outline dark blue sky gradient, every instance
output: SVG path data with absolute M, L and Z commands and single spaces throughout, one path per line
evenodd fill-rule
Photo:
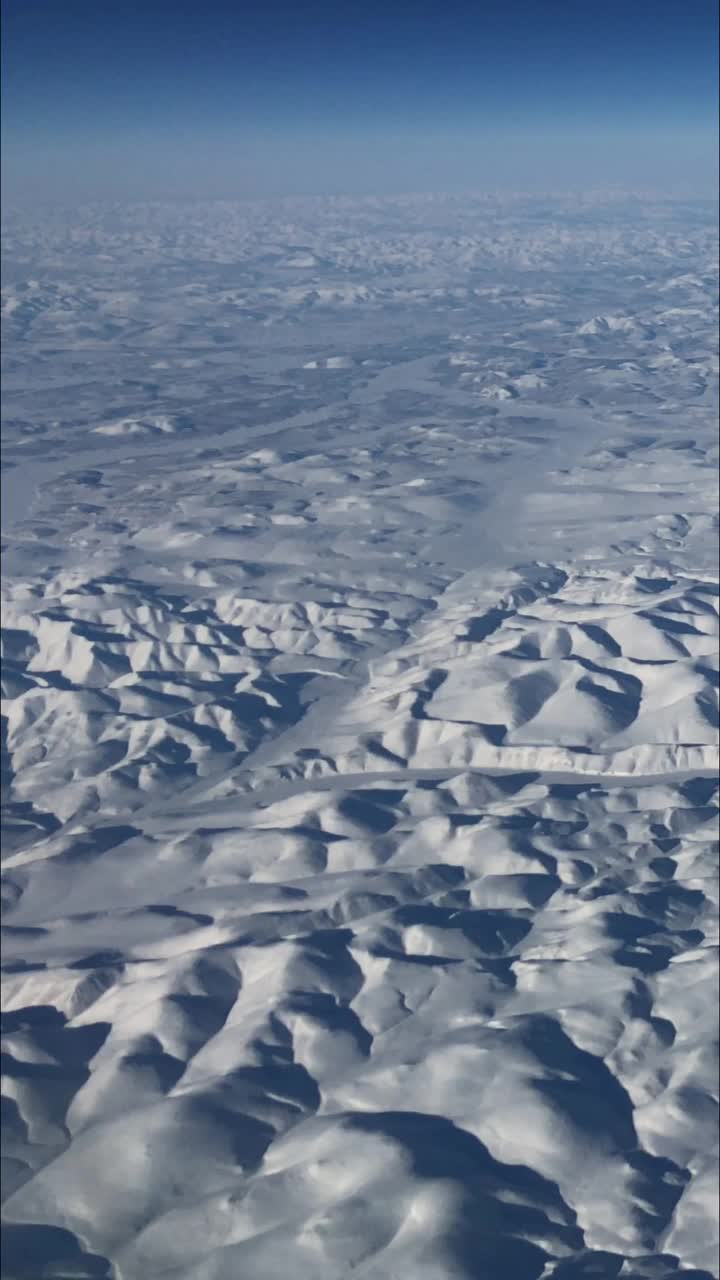
M 476 142 L 485 167 L 503 171 L 502 157 L 515 154 L 519 165 L 531 138 L 547 144 L 556 169 L 564 145 L 568 181 L 582 156 L 581 139 L 587 136 L 603 158 L 598 180 L 625 181 L 633 145 L 642 163 L 645 138 L 662 170 L 662 139 L 667 139 L 667 170 L 688 168 L 688 145 L 701 170 L 712 149 L 717 100 L 717 8 L 714 0 L 493 0 L 462 4 L 456 0 L 316 1 L 250 3 L 239 0 L 3 0 L 5 149 L 9 177 L 58 184 L 66 157 L 68 176 L 82 171 L 89 195 L 112 177 L 112 167 L 102 151 L 113 150 L 116 183 L 125 164 L 128 194 L 160 194 L 169 155 L 174 155 L 174 182 L 221 184 L 234 156 L 252 169 L 247 191 L 283 190 L 283 168 L 288 174 L 287 190 L 302 184 L 302 153 L 308 156 L 307 189 L 333 189 L 333 166 L 341 189 L 343 145 L 356 156 L 355 179 L 362 188 L 364 163 L 370 185 L 391 186 L 414 146 L 426 170 L 436 138 L 439 179 L 448 171 L 448 145 L 457 144 L 457 182 Z M 316 148 L 322 143 L 328 154 L 326 174 Z M 624 159 L 613 174 L 613 152 Z

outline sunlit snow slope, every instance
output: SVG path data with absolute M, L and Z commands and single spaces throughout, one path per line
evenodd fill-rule
M 582 198 L 420 198 L 92 209 L 9 219 L 4 238 L 3 700 L 3 1111 L 6 1280 L 345 1280 L 705 1280 L 717 1274 L 717 274 L 714 211 L 697 203 L 594 193 Z

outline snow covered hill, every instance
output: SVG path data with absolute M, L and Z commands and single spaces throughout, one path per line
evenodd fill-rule
M 717 1274 L 717 283 L 713 210 L 598 193 L 583 199 L 453 197 L 116 208 L 9 221 L 5 232 L 3 536 L 3 1178 L 6 1280 L 274 1280 L 290 1273 L 304 1280 L 705 1280 Z

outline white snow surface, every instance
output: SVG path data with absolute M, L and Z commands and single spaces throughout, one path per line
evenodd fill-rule
M 717 1275 L 717 226 L 710 206 L 656 195 L 592 192 L 582 196 L 451 196 L 119 207 L 9 215 L 4 232 L 3 681 L 3 1177 L 6 1280 L 346 1280 L 706 1280 Z

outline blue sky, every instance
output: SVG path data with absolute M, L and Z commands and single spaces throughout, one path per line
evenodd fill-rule
M 278 193 L 499 187 L 576 186 L 595 182 L 712 188 L 717 86 L 716 0 L 493 0 L 459 3 L 455 0 L 297 0 L 235 0 L 3 0 L 4 88 L 3 130 L 7 196 L 65 200 L 72 197 L 252 196 Z

